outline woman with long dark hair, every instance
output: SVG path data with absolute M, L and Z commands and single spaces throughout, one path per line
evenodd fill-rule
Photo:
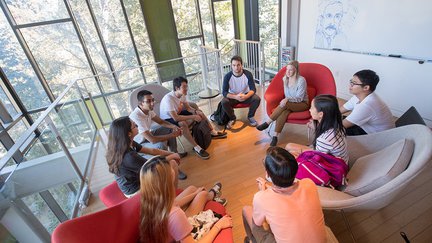
M 312 126 L 314 129 L 314 139 L 312 144 L 312 148 L 307 146 L 293 143 L 289 143 L 285 148 L 294 155 L 298 156 L 301 152 L 309 150 L 315 150 L 341 158 L 348 164 L 348 155 L 345 129 L 342 123 L 342 117 L 338 105 L 337 98 L 331 95 L 319 95 L 314 98 L 311 104 L 310 112 L 313 120 Z
M 180 161 L 180 157 L 178 154 L 163 150 L 152 148 L 146 148 L 132 140 L 138 133 L 137 125 L 125 116 L 114 120 L 110 126 L 106 156 L 105 156 L 109 167 L 109 171 L 114 174 L 119 187 L 126 197 L 130 197 L 137 193 L 140 187 L 139 180 L 139 172 L 141 167 L 147 160 L 137 153 L 141 153 L 153 155 L 164 155 L 170 163 L 177 175 L 178 173 L 178 164 Z
M 140 232 L 141 242 L 180 242 L 184 243 L 195 242 L 191 235 L 192 227 L 187 218 L 197 214 L 203 210 L 206 203 L 211 200 L 216 196 L 217 192 L 213 189 L 207 192 L 203 188 L 199 188 L 188 197 L 188 202 L 180 206 L 176 198 L 175 189 L 175 173 L 167 160 L 160 156 L 156 156 L 147 161 L 141 169 L 140 178 L 141 187 L 140 191 L 141 201 L 141 211 Z M 232 220 L 230 216 L 225 216 L 218 220 L 213 226 L 198 242 L 212 242 L 221 230 L 225 228 L 232 227 Z

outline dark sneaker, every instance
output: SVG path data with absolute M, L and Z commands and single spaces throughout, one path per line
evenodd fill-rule
M 224 206 L 228 205 L 227 204 L 227 199 L 217 197 L 212 200 L 216 202 L 217 202 Z
M 179 153 L 180 158 L 183 158 L 187 156 L 189 154 L 186 152 L 182 152 L 180 153 L 179 151 L 178 155 Z
M 214 139 L 222 139 L 227 137 L 227 132 L 223 132 L 217 131 L 217 134 L 211 134 L 211 137 Z
M 203 149 L 199 150 L 201 151 L 195 151 L 197 150 L 193 149 L 196 154 L 202 159 L 207 160 L 205 159 L 209 159 L 210 156 L 208 152 L 207 152 Z
M 270 125 L 266 122 L 265 122 L 261 124 L 256 127 L 258 129 L 256 130 L 262 131 L 268 128 L 269 126 Z
M 248 120 L 251 126 L 255 127 L 256 125 L 257 127 L 257 122 L 254 117 L 249 117 Z
M 278 137 L 274 136 L 273 136 L 271 141 L 270 146 L 276 146 L 278 142 Z
M 213 191 L 215 196 L 214 197 L 216 198 L 221 196 L 221 192 L 222 184 L 220 182 L 216 182 L 213 187 L 209 190 L 209 192 Z
M 183 180 L 187 179 L 187 175 L 183 172 L 180 170 L 178 170 L 179 174 L 178 173 L 178 178 L 179 180 Z

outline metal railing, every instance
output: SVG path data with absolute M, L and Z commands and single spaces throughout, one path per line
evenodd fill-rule
M 33 232 L 35 237 L 44 242 L 49 242 L 52 230 L 61 222 L 79 215 L 80 206 L 85 206 L 84 200 L 89 194 L 87 183 L 89 179 L 89 169 L 94 161 L 95 154 L 100 146 L 100 136 L 98 130 L 110 124 L 113 119 L 121 116 L 128 115 L 131 109 L 128 103 L 129 94 L 135 89 L 151 81 L 146 74 L 147 80 L 140 78 L 142 70 L 157 69 L 151 73 L 157 73 L 157 77 L 152 81 L 172 89 L 171 82 L 159 77 L 176 76 L 163 74 L 158 67 L 172 63 L 176 65 L 181 64 L 187 72 L 186 76 L 189 81 L 189 97 L 192 101 L 198 99 L 197 94 L 206 87 L 220 87 L 221 79 L 220 51 L 216 50 L 202 50 L 199 54 L 159 62 L 138 67 L 128 68 L 119 71 L 92 76 L 73 81 L 66 88 L 49 107 L 44 110 L 32 126 L 25 131 L 0 161 L 0 216 L 5 217 L 14 217 L 17 222 L 21 222 L 22 229 L 15 227 L 7 230 L 20 241 L 26 242 L 23 232 Z M 97 87 L 95 82 L 111 75 L 131 77 L 127 83 L 117 83 L 109 82 Z M 13 155 L 18 152 L 22 152 L 24 159 L 16 163 L 13 159 Z
M 13 236 L 17 236 L 17 240 L 25 242 L 25 236 L 19 235 L 23 232 L 31 232 L 42 242 L 50 242 L 50 232 L 61 222 L 79 215 L 80 206 L 85 206 L 85 197 L 89 195 L 87 184 L 89 177 L 89 172 L 100 144 L 100 135 L 98 131 L 110 124 L 113 119 L 127 115 L 132 110 L 128 103 L 129 94 L 135 89 L 147 83 L 158 83 L 172 90 L 172 85 L 170 80 L 176 76 L 186 76 L 189 81 L 189 98 L 197 101 L 199 92 L 207 88 L 222 90 L 223 75 L 231 69 L 230 58 L 234 55 L 240 55 L 244 60 L 244 68 L 252 72 L 256 80 L 263 86 L 265 66 L 262 43 L 254 41 L 233 40 L 220 50 L 204 46 L 199 47 L 198 54 L 173 59 L 88 77 L 72 81 L 50 106 L 46 108 L 32 126 L 26 130 L 0 161 L 0 216 L 5 217 L 17 217 L 21 227 L 7 228 Z M 24 158 L 16 163 L 13 158 L 18 151 Z M 115 80 L 106 77 L 128 77 Z
M 0 209 L 5 212 L 9 211 L 9 215 L 14 215 L 17 222 L 19 217 L 25 223 L 22 227 L 29 227 L 40 241 L 50 242 L 50 232 L 56 224 L 78 215 L 79 207 L 85 204 L 85 195 L 88 195 L 87 186 L 89 167 L 97 145 L 98 135 L 96 127 L 93 121 L 88 102 L 89 98 L 85 94 L 84 85 L 79 84 L 83 80 L 77 80 L 70 83 L 54 102 L 47 108 L 27 131 L 21 136 L 0 161 L 1 188 L 0 193 Z M 25 150 L 24 159 L 17 164 L 12 163 L 12 156 L 21 150 Z M 23 229 L 14 228 L 11 233 L 17 237 Z M 49 214 L 41 215 L 48 210 Z
M 265 65 L 264 48 L 262 42 L 258 41 L 232 39 L 232 43 L 228 42 L 224 47 L 220 49 L 221 53 L 221 60 L 223 69 L 223 73 L 228 73 L 231 69 L 230 60 L 232 56 L 237 55 L 243 58 L 243 68 L 244 68 L 252 73 L 256 81 L 258 81 L 262 87 L 265 83 Z

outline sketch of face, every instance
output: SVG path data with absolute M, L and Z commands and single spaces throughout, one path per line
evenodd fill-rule
M 329 4 L 325 9 L 321 17 L 321 26 L 326 36 L 330 36 L 332 37 L 336 35 L 339 30 L 339 26 L 342 18 L 343 16 L 343 7 L 341 3 L 339 2 L 334 2 L 336 3 Z

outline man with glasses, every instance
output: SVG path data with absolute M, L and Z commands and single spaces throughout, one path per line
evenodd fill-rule
M 354 96 L 343 105 L 339 107 L 342 114 L 351 111 L 351 112 L 343 121 L 343 125 L 346 129 L 348 135 L 360 135 L 379 132 L 389 129 L 394 128 L 393 117 L 387 105 L 380 99 L 378 95 L 374 92 L 379 81 L 379 77 L 373 70 L 361 70 L 354 74 L 352 79 L 350 81 L 350 86 L 349 90 Z
M 128 117 L 138 125 L 138 135 L 133 139 L 137 142 L 144 146 L 144 147 L 155 148 L 166 150 L 167 146 L 171 152 L 177 153 L 177 144 L 176 137 L 182 135 L 182 132 L 180 128 L 162 119 L 153 111 L 154 107 L 154 98 L 151 92 L 147 90 L 141 90 L 137 95 L 138 105 Z M 187 176 L 181 171 L 179 169 L 179 179 L 186 179 Z M 187 156 L 187 152 L 179 153 L 180 158 Z M 153 122 L 157 123 L 157 126 L 152 127 Z

